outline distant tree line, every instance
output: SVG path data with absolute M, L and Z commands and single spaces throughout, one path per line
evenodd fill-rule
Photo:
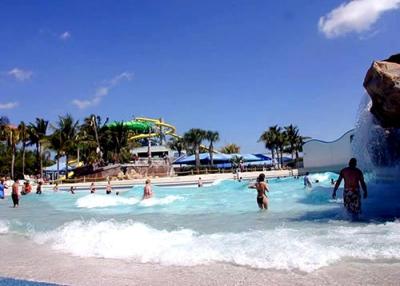
M 57 163 L 58 173 L 60 158 L 65 157 L 67 171 L 69 162 L 73 159 L 78 160 L 86 165 L 96 163 L 126 163 L 132 160 L 131 148 L 146 145 L 150 139 L 142 139 L 136 142 L 129 138 L 138 134 L 130 130 L 121 122 L 116 122 L 113 128 L 108 128 L 108 117 L 104 120 L 98 115 L 92 114 L 88 116 L 80 123 L 69 114 L 62 116 L 53 124 L 42 118 L 37 118 L 31 123 L 20 122 L 17 126 L 10 124 L 10 120 L 6 117 L 0 117 L 0 176 L 8 175 L 12 178 L 26 174 L 43 174 L 43 168 L 55 162 L 51 160 L 51 151 L 55 154 L 54 158 Z M 215 143 L 220 140 L 219 132 L 215 131 L 193 128 L 184 133 L 182 137 L 171 137 L 167 145 L 181 156 L 184 150 L 188 154 L 194 154 L 197 169 L 200 165 L 200 152 L 208 152 L 212 167 L 214 163 Z M 297 160 L 301 151 L 304 137 L 300 136 L 298 128 L 292 125 L 282 128 L 275 125 L 266 130 L 260 137 L 259 141 L 264 142 L 266 148 L 270 150 L 273 159 L 277 158 L 281 166 L 283 165 L 283 153 L 289 153 Z M 237 145 L 232 143 L 221 148 L 219 152 L 231 154 L 239 153 L 241 148 Z M 159 134 L 158 138 L 152 139 L 157 144 L 162 144 L 165 139 L 164 131 L 160 128 L 154 131 Z
M 261 134 L 259 141 L 264 143 L 266 149 L 270 150 L 272 159 L 273 162 L 278 161 L 278 167 L 283 167 L 283 153 L 291 154 L 292 159 L 297 163 L 299 159 L 299 152 L 302 152 L 302 147 L 304 143 L 304 140 L 308 138 L 300 135 L 298 127 L 291 124 L 282 128 L 276 125 L 270 127 Z

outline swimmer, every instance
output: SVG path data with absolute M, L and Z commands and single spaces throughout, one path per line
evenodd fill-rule
M 108 183 L 106 187 L 106 194 L 111 194 L 112 190 L 111 183 L 109 180 Z
M 304 187 L 307 187 L 312 188 L 312 186 L 309 176 L 309 172 L 306 172 L 306 174 L 304 178 Z
M 203 183 L 201 177 L 199 177 L 198 182 L 198 187 L 203 187 Z
M 4 199 L 5 197 L 5 189 L 6 189 L 9 187 L 5 185 L 3 177 L 0 181 L 0 199 Z
M 269 188 L 266 182 L 265 181 L 265 175 L 262 173 L 258 176 L 257 181 L 254 185 L 248 187 L 251 188 L 255 188 L 257 191 L 257 203 L 260 209 L 263 210 L 264 208 L 264 210 L 268 209 L 268 198 L 266 192 L 269 192 Z
M 20 198 L 19 189 L 19 181 L 20 180 L 16 179 L 12 186 L 12 199 L 14 207 L 15 208 L 19 206 L 19 196 Z
M 335 185 L 335 182 L 333 178 L 331 180 L 331 185 Z
M 42 181 L 39 181 L 37 186 L 36 193 L 37 194 L 42 194 L 42 183 L 43 185 Z
M 90 193 L 93 194 L 94 194 L 96 190 L 94 182 L 92 182 L 90 188 Z
M 357 165 L 357 161 L 355 158 L 351 158 L 349 162 L 349 166 L 341 170 L 340 175 L 336 183 L 332 194 L 332 198 L 336 200 L 336 192 L 339 187 L 341 183 L 342 179 L 344 179 L 343 201 L 346 209 L 352 215 L 357 217 L 361 212 L 361 198 L 360 185 L 363 190 L 363 198 L 366 199 L 368 195 L 367 192 L 367 188 L 362 171 L 356 167 Z
M 153 195 L 151 183 L 150 179 L 147 179 L 145 182 L 144 192 L 143 196 L 143 200 L 146 199 L 148 199 L 152 197 Z
M 75 191 L 73 190 L 75 190 L 73 186 L 70 187 L 70 192 L 71 194 L 75 194 Z

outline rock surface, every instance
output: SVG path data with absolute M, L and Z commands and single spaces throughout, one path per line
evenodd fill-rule
M 388 59 L 381 61 L 374 61 L 367 73 L 363 84 L 372 100 L 372 106 L 370 111 L 376 118 L 383 128 L 400 128 L 400 54 L 392 56 Z

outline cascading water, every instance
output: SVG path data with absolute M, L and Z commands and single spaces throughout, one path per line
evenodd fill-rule
M 399 180 L 400 170 L 400 129 L 396 128 L 382 128 L 375 117 L 370 111 L 372 104 L 371 100 L 367 94 L 361 100 L 354 136 L 352 143 L 352 150 L 354 155 L 358 160 L 360 168 L 367 172 L 370 176 L 370 179 L 394 181 Z
M 361 102 L 352 146 L 354 155 L 358 158 L 360 167 L 366 171 L 379 181 L 390 181 L 399 182 L 400 168 L 400 54 L 392 56 L 385 60 L 381 61 L 374 61 L 367 73 L 363 84 L 367 92 Z

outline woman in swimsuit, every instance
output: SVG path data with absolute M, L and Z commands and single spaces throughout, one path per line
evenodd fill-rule
M 112 190 L 111 183 L 109 180 L 108 183 L 106 187 L 106 194 L 111 194 Z
M 268 198 L 266 194 L 266 192 L 269 192 L 269 188 L 266 182 L 265 181 L 265 176 L 262 172 L 262 174 L 260 174 L 255 185 L 249 187 L 251 188 L 255 188 L 257 191 L 257 203 L 260 209 L 268 209 Z
M 94 183 L 93 181 L 90 187 L 90 193 L 93 194 L 95 193 L 96 189 Z

